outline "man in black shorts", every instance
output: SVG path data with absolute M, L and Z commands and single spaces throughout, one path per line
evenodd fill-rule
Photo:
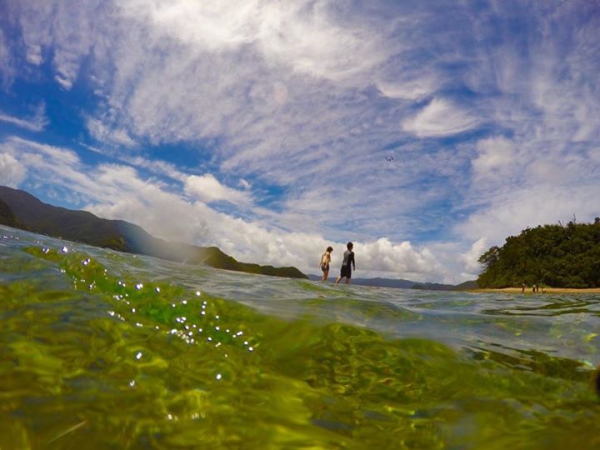
M 347 242 L 347 251 L 344 252 L 342 265 L 340 275 L 336 281 L 338 285 L 342 278 L 345 278 L 345 284 L 349 284 L 351 279 L 352 272 L 352 268 L 356 271 L 355 261 L 352 242 Z

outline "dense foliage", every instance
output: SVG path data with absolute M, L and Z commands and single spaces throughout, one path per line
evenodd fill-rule
M 578 224 L 574 220 L 565 225 L 547 225 L 526 229 L 518 236 L 507 237 L 504 247 L 492 247 L 480 257 L 479 262 L 485 267 L 477 280 L 481 288 L 498 288 L 514 286 L 539 284 L 556 287 L 585 288 L 600 287 L 600 219 L 596 218 L 594 224 Z

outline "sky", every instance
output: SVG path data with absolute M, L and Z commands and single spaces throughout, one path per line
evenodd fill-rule
M 51 204 L 136 223 L 157 237 L 203 246 L 215 245 L 240 261 L 300 268 L 303 272 L 317 274 L 321 253 L 331 244 L 334 277 L 348 241 L 354 242 L 358 277 L 381 277 L 456 284 L 476 278 L 482 269 L 477 260 L 488 248 L 529 227 L 567 222 L 590 223 L 600 212 L 600 0 L 241 0 L 0 0 L 0 184 L 22 189 Z

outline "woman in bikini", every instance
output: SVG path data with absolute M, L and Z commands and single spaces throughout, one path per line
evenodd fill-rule
M 323 273 L 323 276 L 321 281 L 326 281 L 328 277 L 329 273 L 330 266 L 331 260 L 331 253 L 333 249 L 330 245 L 323 254 L 319 265 Z

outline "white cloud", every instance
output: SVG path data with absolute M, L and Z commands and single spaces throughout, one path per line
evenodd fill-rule
M 270 216 L 273 225 L 291 229 L 300 226 L 304 232 L 348 233 L 348 213 L 364 224 L 379 216 L 379 222 L 363 226 L 371 232 L 385 222 L 383 233 L 396 241 L 404 238 L 403 231 L 417 226 L 414 220 L 403 220 L 400 226 L 393 225 L 396 215 L 423 208 L 419 200 L 440 201 L 430 194 L 414 195 L 410 183 L 418 184 L 426 171 L 416 166 L 414 154 L 408 156 L 410 168 L 399 162 L 392 168 L 377 151 L 398 137 L 397 123 L 406 115 L 401 108 L 382 113 L 377 104 L 371 104 L 366 93 L 378 80 L 394 80 L 389 92 L 410 98 L 436 88 L 437 74 L 426 76 L 409 60 L 398 70 L 385 69 L 385 77 L 377 74 L 394 41 L 389 37 L 410 23 L 390 22 L 377 12 L 366 14 L 325 1 L 278 4 L 254 1 L 238 7 L 197 2 L 121 1 L 116 9 L 95 8 L 96 24 L 91 33 L 104 33 L 94 48 L 92 67 L 116 67 L 115 73 L 97 72 L 98 87 L 106 101 L 87 122 L 90 134 L 101 142 L 129 147 L 148 139 L 152 143 L 199 142 L 200 158 L 210 158 L 219 165 L 225 180 L 235 177 L 251 182 L 254 189 L 285 191 L 287 195 L 273 205 L 286 210 Z M 34 41 L 61 46 L 72 23 L 66 20 L 59 7 L 57 13 L 44 9 L 28 18 L 59 23 L 66 30 L 50 37 L 30 23 L 27 28 Z M 389 198 L 393 192 L 395 199 L 382 205 L 368 198 Z M 412 152 L 412 144 L 395 151 L 399 161 L 404 150 Z M 87 57 L 87 45 L 80 45 L 81 58 Z M 402 50 L 410 51 L 411 40 L 405 40 Z M 64 43 L 69 55 L 77 49 Z M 443 189 L 431 187 L 438 197 Z M 106 15 L 110 15 L 112 26 L 107 25 Z M 209 143 L 218 139 L 218 146 Z
M 178 194 L 165 190 L 164 186 L 150 179 L 142 179 L 134 168 L 117 165 L 102 165 L 95 168 L 84 166 L 72 151 L 14 138 L 0 144 L 0 148 L 4 151 L 0 160 L 7 171 L 13 174 L 15 166 L 28 171 L 28 182 L 33 183 L 47 183 L 47 173 L 61 177 L 61 184 L 87 201 L 87 210 L 101 217 L 126 220 L 138 224 L 154 235 L 167 239 L 201 245 L 216 245 L 239 260 L 279 266 L 295 266 L 308 273 L 316 273 L 319 256 L 327 245 L 333 245 L 338 252 L 334 252 L 333 264 L 339 266 L 345 243 L 329 241 L 317 233 L 289 232 L 273 228 L 259 221 L 245 220 L 219 212 L 200 202 L 191 203 Z M 426 249 L 415 250 L 409 242 L 395 244 L 386 238 L 369 242 L 354 242 L 360 276 L 372 276 L 384 274 L 409 277 L 418 281 L 434 280 L 437 272 L 441 269 L 433 254 Z M 212 199 L 247 202 L 247 193 L 228 188 L 209 175 L 188 177 L 188 187 Z
M 244 179 L 240 179 L 238 183 L 238 184 L 242 189 L 247 190 L 251 189 L 252 186 L 251 183 Z
M 389 274 L 393 277 L 398 275 L 416 281 L 424 281 L 436 276 L 441 269 L 434 256 L 429 250 L 425 249 L 418 251 L 413 248 L 409 242 L 404 242 L 397 244 L 393 244 L 388 238 L 381 238 L 374 242 L 360 243 L 355 243 L 354 250 L 360 263 L 356 266 L 368 274 L 377 273 L 384 275 Z
M 31 118 L 22 119 L 9 115 L 0 112 L 0 121 L 12 124 L 24 129 L 31 131 L 38 132 L 42 131 L 48 123 L 48 119 L 45 113 L 46 106 L 44 102 L 42 102 L 34 109 L 34 113 Z
M 477 118 L 470 113 L 444 99 L 434 98 L 429 104 L 420 111 L 414 117 L 404 120 L 402 124 L 402 129 L 419 137 L 441 137 L 454 135 L 475 128 L 479 122 Z
M 60 73 L 55 76 L 55 80 L 62 88 L 66 90 L 70 90 L 71 89 L 73 85 L 73 80 L 66 74 Z
M 21 163 L 10 154 L 6 153 L 0 153 L 0 184 L 12 187 L 17 187 L 25 177 L 26 173 L 26 169 L 22 163 Z
M 129 136 L 128 132 L 121 128 L 109 126 L 104 122 L 100 120 L 92 118 L 87 118 L 87 128 L 91 135 L 97 140 L 106 144 L 118 145 L 128 147 L 132 147 L 136 146 L 136 141 Z
M 221 201 L 225 201 L 242 206 L 249 206 L 251 202 L 251 198 L 247 192 L 234 189 L 222 184 L 211 174 L 207 174 L 200 176 L 191 175 L 185 180 L 184 191 L 188 194 L 206 203 Z
M 514 170 L 514 165 L 516 164 L 515 157 L 514 143 L 510 140 L 503 137 L 494 137 L 481 140 L 477 144 L 478 156 L 471 162 L 477 178 L 481 178 L 498 177 L 507 176 L 511 170 Z
M 193 244 L 210 242 L 210 229 L 202 212 L 191 204 L 177 195 L 167 191 L 157 182 L 140 178 L 136 170 L 130 167 L 112 165 L 99 167 L 94 173 L 95 183 L 106 188 L 100 190 L 92 197 L 92 201 L 85 209 L 103 218 L 126 220 L 141 226 L 147 231 L 155 236 L 174 241 Z
M 13 80 L 16 75 L 16 71 L 15 66 L 11 52 L 4 31 L 0 28 L 0 73 L 2 84 L 1 82 L 2 87 L 6 89 L 11 84 Z
M 121 10 L 126 16 L 143 23 L 159 36 L 170 38 L 209 52 L 236 51 L 243 46 L 257 46 L 265 59 L 284 64 L 293 70 L 329 79 L 339 79 L 372 67 L 383 60 L 381 49 L 383 45 L 368 27 L 349 27 L 347 23 L 338 24 L 339 19 L 328 2 L 298 1 L 294 2 L 242 1 L 220 3 L 184 0 L 169 1 L 161 0 L 146 1 L 130 0 L 120 3 Z
M 429 76 L 429 77 L 419 74 L 419 78 L 411 80 L 407 80 L 400 82 L 381 81 L 377 83 L 377 87 L 384 96 L 394 99 L 413 100 L 419 100 L 434 94 L 438 86 L 437 82 Z
M 41 65 L 43 62 L 42 50 L 41 46 L 37 45 L 27 45 L 26 58 L 29 63 L 37 66 Z
M 187 174 L 177 169 L 173 164 L 158 160 L 149 160 L 138 156 L 132 157 L 125 155 L 121 155 L 117 158 L 137 168 L 144 168 L 155 174 L 164 176 L 183 183 L 187 180 L 188 176 Z
M 41 76 L 70 88 L 80 80 L 99 100 L 82 114 L 100 155 L 130 166 L 85 167 L 64 149 L 13 140 L 3 142 L 3 151 L 25 167 L 30 177 L 78 190 L 102 214 L 138 221 L 155 233 L 214 242 L 235 256 L 262 262 L 312 261 L 329 242 L 358 241 L 362 266 L 399 275 L 411 270 L 421 278 L 437 273 L 449 280 L 473 273 L 475 254 L 484 242 L 495 243 L 529 225 L 594 215 L 589 195 L 597 195 L 600 130 L 600 96 L 595 82 L 600 64 L 597 55 L 599 20 L 585 1 L 533 5 L 529 2 L 480 4 L 477 12 L 464 2 L 438 2 L 436 8 L 415 1 L 367 3 L 302 0 L 291 2 L 248 1 L 84 0 L 76 5 L 59 1 L 7 0 L 16 30 L 22 30 L 22 42 L 0 41 L 0 67 L 5 85 L 17 75 L 29 83 Z M 40 122 L 5 115 L 0 119 L 29 130 L 44 129 Z M 219 213 L 201 202 L 227 201 L 238 218 Z M 151 160 L 154 155 L 174 149 L 179 153 L 163 157 L 184 165 Z M 161 208 L 178 221 L 176 233 L 161 218 Z M 210 225 L 197 224 L 201 232 L 186 229 L 201 215 Z M 14 57 L 29 63 L 16 70 Z M 143 177 L 148 172 L 168 185 Z
M 13 157 L 27 171 L 27 179 L 35 180 L 38 186 L 61 186 L 85 195 L 90 196 L 98 188 L 86 173 L 76 153 L 70 150 L 13 137 L 0 142 L 0 151 Z M 21 185 L 27 180 L 23 179 Z
M 463 223 L 458 225 L 456 230 L 466 238 L 471 237 L 478 237 L 483 238 L 491 245 L 503 245 L 505 238 L 511 235 L 518 235 L 523 229 L 543 224 L 554 224 L 571 220 L 574 214 L 579 222 L 591 222 L 598 214 L 598 208 L 592 199 L 600 197 L 600 186 L 594 182 L 587 182 L 566 188 L 548 183 L 514 190 L 494 198 L 490 204 L 474 213 Z
M 325 2 L 310 3 L 306 2 L 297 4 L 281 3 L 265 12 L 260 25 L 259 44 L 266 56 L 283 62 L 294 70 L 329 79 L 338 80 L 370 68 L 383 61 L 385 57 L 384 42 L 379 41 L 378 35 L 372 33 L 369 27 L 348 26 L 348 24 L 337 24 L 337 18 L 331 15 L 332 8 Z
M 479 263 L 479 259 L 490 247 L 487 243 L 486 238 L 480 238 L 472 244 L 471 248 L 461 257 L 464 263 L 465 274 L 467 278 L 474 279 L 481 271 L 481 264 Z

